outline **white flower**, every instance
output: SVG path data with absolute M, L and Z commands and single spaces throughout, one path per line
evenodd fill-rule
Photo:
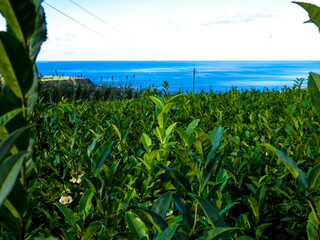
M 64 204 L 68 204 L 72 202 L 73 201 L 71 196 L 61 196 L 59 200 L 60 203 Z
M 73 176 L 70 180 L 72 183 L 76 183 L 77 181 L 78 180 L 74 177 Z
M 81 181 L 81 177 L 84 175 L 82 174 L 78 176 L 77 183 L 79 184 Z
M 83 175 L 84 174 L 80 174 L 79 176 L 78 174 L 78 178 L 73 177 L 69 180 L 73 183 L 79 183 L 77 184 L 81 183 L 81 179 Z

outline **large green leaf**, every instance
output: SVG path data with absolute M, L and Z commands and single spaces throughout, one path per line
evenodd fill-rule
M 308 12 L 309 16 L 310 19 L 306 22 L 309 22 L 314 23 L 318 28 L 320 32 L 320 8 L 317 6 L 313 4 L 300 2 L 292 2 L 299 5 L 303 8 Z
M 320 174 L 320 164 L 316 166 L 312 169 L 312 170 L 308 178 L 308 182 L 309 188 L 311 192 L 317 190 L 319 188 L 320 184 L 320 178 L 319 180 Z
M 210 240 L 219 239 L 223 236 L 231 232 L 232 231 L 237 230 L 240 228 L 223 227 L 218 227 L 208 232 L 203 236 L 198 239 L 201 240 Z
M 18 41 L 15 37 L 8 33 L 4 32 L 0 32 L 0 54 L 1 58 L 0 65 L 0 72 L 4 78 L 7 85 L 18 98 L 23 102 L 26 96 L 32 85 L 33 81 L 33 67 L 32 63 L 23 47 L 22 43 Z
M 8 208 L 3 205 L 0 208 L 0 222 L 5 225 L 7 230 L 11 232 L 14 239 L 19 239 L 19 220 L 14 216 L 12 214 Z
M 29 52 L 30 58 L 33 63 L 35 63 L 38 54 L 40 50 L 40 48 L 43 42 L 46 41 L 47 37 L 47 30 L 45 16 L 44 10 L 40 3 L 43 1 L 41 0 L 34 0 L 35 4 L 37 17 L 36 18 L 36 29 L 30 41 L 29 48 Z
M 311 96 L 311 99 L 314 107 L 318 114 L 320 114 L 320 75 L 316 73 L 310 72 L 309 74 L 308 85 L 308 89 Z
M 36 25 L 36 9 L 34 4 L 32 0 L 1 0 L 0 9 L 0 13 L 6 18 L 7 24 L 10 29 L 15 35 L 20 42 L 26 46 L 28 43 L 35 29 Z
M 140 239 L 149 239 L 147 232 L 147 228 L 143 221 L 135 214 L 130 212 L 126 212 L 126 221 L 128 225 L 130 231 L 136 234 L 139 238 Z
M 208 136 L 212 143 L 212 149 L 211 147 L 208 157 L 207 155 L 207 160 L 206 164 L 208 164 L 209 160 L 210 160 L 214 153 L 218 148 L 221 141 L 223 132 L 223 128 L 221 127 L 214 129 L 213 131 L 208 134 Z
M 92 206 L 92 205 L 91 201 L 94 194 L 92 189 L 87 189 L 89 190 L 86 190 L 84 194 L 82 196 L 80 200 L 79 206 L 78 210 L 80 214 L 81 211 L 84 211 L 88 216 L 89 211 Z
M 152 141 L 149 136 L 143 133 L 141 136 L 141 141 L 143 145 L 147 152 L 148 153 L 152 152 L 151 151 L 151 148 L 150 148 L 152 145 Z
M 185 133 L 186 131 L 187 136 L 189 136 L 190 138 L 192 131 L 193 133 L 193 131 L 198 125 L 200 121 L 200 119 L 196 119 L 192 121 L 187 127 Z
M 153 96 L 150 96 L 150 99 L 155 103 L 158 108 L 159 113 L 162 112 L 163 107 L 164 105 L 162 101 L 158 98 Z M 158 117 L 158 114 L 157 115 Z
M 303 187 L 308 188 L 308 182 L 306 177 L 303 172 L 299 169 L 296 163 L 291 159 L 283 152 L 277 149 L 276 151 L 277 153 L 283 161 L 286 167 L 294 177 L 296 179 L 298 179 L 298 183 L 303 186 Z
M 192 213 L 190 207 L 182 201 L 181 197 L 175 194 L 173 196 L 175 205 L 179 211 L 184 213 L 183 218 L 184 222 L 190 230 L 192 228 L 193 220 Z
M 202 161 L 205 163 L 206 160 L 211 149 L 213 144 L 212 143 L 210 139 L 205 132 L 201 129 L 197 129 L 194 131 L 196 134 L 196 139 L 193 144 L 196 149 L 200 155 Z
M 81 239 L 82 240 L 90 240 L 99 229 L 100 227 L 101 229 L 101 223 L 96 221 L 96 222 L 91 223 L 84 231 L 83 235 Z
M 16 179 L 19 173 L 21 166 L 23 162 L 23 156 L 27 153 L 25 152 L 21 152 L 12 156 L 11 156 L 5 160 L 0 164 L 0 207 L 7 197 L 12 189 L 16 181 Z
M 13 146 L 15 142 L 16 142 L 18 138 L 26 129 L 27 128 L 23 128 L 19 129 L 10 134 L 7 138 L 0 143 L 0 164 L 5 157 L 6 157 L 10 150 Z
M 157 166 L 167 171 L 172 173 L 177 181 L 182 184 L 186 191 L 187 192 L 191 192 L 191 186 L 188 180 L 188 179 L 184 178 L 186 177 L 181 174 L 181 173 L 174 169 L 168 167 L 162 164 L 158 164 Z
M 318 238 L 318 234 L 319 224 L 317 222 L 316 216 L 315 216 L 312 211 L 309 215 L 307 227 L 307 231 L 308 239 L 311 240 L 316 239 L 320 239 Z
M 256 228 L 255 235 L 256 239 L 260 239 L 263 235 L 264 231 L 270 226 L 273 224 L 271 223 L 266 223 L 262 224 L 257 227 Z
M 181 100 L 179 99 L 185 95 L 183 94 L 178 94 L 170 98 L 167 102 L 168 103 L 177 103 Z
M 166 125 L 168 121 L 168 114 L 164 112 L 162 112 L 158 115 L 157 119 L 158 119 L 159 126 L 160 128 L 165 129 L 166 127 Z
M 69 224 L 69 225 L 73 225 L 74 224 L 76 220 L 75 213 L 69 208 L 65 205 L 61 204 L 55 204 L 59 209 L 64 216 L 65 218 L 65 222 Z
M 216 209 L 206 200 L 202 198 L 191 193 L 187 193 L 191 196 L 198 201 L 203 210 L 207 216 L 208 216 L 209 220 L 213 226 L 213 227 L 217 228 L 218 227 L 228 227 L 224 220 L 220 215 Z
M 168 212 L 170 205 L 170 204 L 172 197 L 173 192 L 168 192 L 164 194 L 159 198 L 158 198 L 152 207 L 151 210 L 158 214 L 164 219 L 165 219 L 166 215 L 167 211 Z
M 20 113 L 21 113 L 22 109 L 20 108 L 16 108 L 18 109 L 15 109 L 1 116 L 0 117 L 0 128 L 4 126 L 9 122 L 16 116 Z
M 249 195 L 248 199 L 250 206 L 252 210 L 254 216 L 257 222 L 258 222 L 259 218 L 259 206 L 257 201 L 254 197 L 250 196 Z
M 255 194 L 255 198 L 256 198 L 258 202 L 258 206 L 261 207 L 263 205 L 265 196 L 266 189 L 265 184 L 262 184 L 257 190 Z
M 144 223 L 153 225 L 157 231 L 161 233 L 162 232 L 168 227 L 168 225 L 164 219 L 159 215 L 151 210 L 142 208 L 134 207 L 131 209 L 142 219 Z
M 106 142 L 96 151 L 93 157 L 93 161 L 91 163 L 91 169 L 94 175 L 97 176 L 101 168 L 105 162 L 108 155 L 110 154 L 113 143 L 114 142 Z
M 171 237 L 174 237 L 176 231 L 179 225 L 180 224 L 172 224 L 174 225 L 170 226 L 163 231 L 163 232 L 158 234 L 155 239 L 156 240 L 169 240 L 173 238 Z

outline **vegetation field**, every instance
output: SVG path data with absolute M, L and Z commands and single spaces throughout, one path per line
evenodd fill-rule
M 109 239 L 174 240 L 197 239 L 203 240 L 216 239 L 230 240 L 271 239 L 301 239 L 320 240 L 320 158 L 319 154 L 320 134 L 320 74 L 309 73 L 308 89 L 301 89 L 302 79 L 298 79 L 292 89 L 284 88 L 279 91 L 238 90 L 234 88 L 225 93 L 206 92 L 169 95 L 167 82 L 163 84 L 163 94 L 156 89 L 136 91 L 129 87 L 120 88 L 85 85 L 60 81 L 56 84 L 39 80 L 35 62 L 41 46 L 47 35 L 44 10 L 41 5 L 41 0 L 25 0 L 21 1 L 1 0 L 0 12 L 6 20 L 8 29 L 0 32 L 0 107 L 0 240 L 22 239 L 50 240 L 59 239 L 70 240 Z M 308 11 L 311 22 L 320 27 L 320 8 L 312 4 L 296 3 Z
M 41 103 L 36 106 L 33 125 L 35 140 L 33 162 L 27 173 L 27 188 L 31 198 L 33 218 L 29 228 L 30 235 L 71 239 L 91 237 L 97 239 L 212 239 L 222 236 L 237 239 L 307 239 L 306 226 L 311 209 L 303 189 L 297 191 L 299 184 L 276 154 L 275 147 L 282 150 L 295 161 L 305 174 L 309 174 L 313 166 L 319 163 L 319 119 L 311 107 L 310 97 L 307 90 L 296 87 L 292 89 L 284 88 L 280 91 L 239 91 L 235 89 L 225 93 L 205 93 L 156 97 L 143 92 L 136 99 L 107 101 L 89 101 L 85 100 L 69 103 L 64 100 L 57 103 Z M 4 237 L 7 229 L 3 228 L 1 232 Z

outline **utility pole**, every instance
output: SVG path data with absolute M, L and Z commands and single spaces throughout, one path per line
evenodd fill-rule
M 192 93 L 194 93 L 195 77 L 195 68 L 193 68 L 193 80 Z

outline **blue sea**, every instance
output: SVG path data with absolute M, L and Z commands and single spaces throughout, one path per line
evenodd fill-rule
M 44 76 L 49 75 L 87 77 L 96 84 L 103 84 L 115 86 L 131 86 L 135 88 L 143 88 L 152 86 L 161 89 L 164 81 L 169 82 L 169 91 L 173 92 L 184 91 L 192 91 L 193 77 L 193 70 L 195 67 L 195 93 L 202 90 L 207 91 L 211 90 L 224 92 L 235 86 L 240 90 L 253 88 L 262 90 L 266 88 L 280 90 L 283 86 L 292 87 L 296 78 L 308 78 L 308 72 L 320 72 L 320 61 L 38 61 L 37 65 L 39 73 Z M 302 86 L 306 86 L 308 80 L 305 80 Z

